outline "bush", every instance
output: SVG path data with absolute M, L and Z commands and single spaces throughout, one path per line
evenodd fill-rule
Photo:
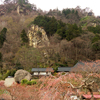
M 21 79 L 21 83 L 22 85 L 27 84 L 28 80 L 27 79 L 23 79 L 22 81 Z
M 56 76 L 57 74 L 57 72 L 55 72 L 54 71 L 53 76 Z
M 31 81 L 29 81 L 28 80 L 27 85 L 33 85 Z
M 4 74 L 3 79 L 8 78 L 6 77 L 10 76 L 10 72 L 11 73 L 8 69 L 7 72 Z
M 36 81 L 32 80 L 33 81 L 29 81 L 28 80 L 27 85 L 33 85 L 37 83 Z
M 16 71 L 17 70 L 11 70 L 10 73 L 9 77 L 10 76 L 14 77 L 14 75 Z
M 65 72 L 63 72 L 62 75 L 65 75 Z
M 7 72 L 3 75 L 2 79 L 4 79 L 8 77 L 9 76 L 15 77 L 14 76 L 15 72 L 17 71 L 13 69 L 14 70 L 7 70 Z
M 35 80 L 29 81 L 27 79 L 23 79 L 21 82 L 22 85 L 26 84 L 29 85 L 33 85 L 37 83 Z

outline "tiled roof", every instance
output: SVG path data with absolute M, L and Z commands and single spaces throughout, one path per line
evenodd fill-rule
M 67 72 L 71 71 L 71 68 L 73 67 L 58 67 L 58 70 L 56 71 L 63 72 Z
M 96 72 L 100 71 L 100 61 L 96 62 L 92 61 L 86 62 L 80 61 L 78 62 L 73 66 L 72 71 L 91 71 L 89 72 L 96 71 Z
M 37 72 L 41 71 L 44 72 L 44 71 L 48 72 L 48 71 L 52 72 L 53 70 L 53 68 L 32 68 L 32 72 L 36 72 L 39 71 Z

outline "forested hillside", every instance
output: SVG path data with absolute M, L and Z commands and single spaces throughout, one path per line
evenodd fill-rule
M 7 73 L 6 74 L 10 73 L 12 76 L 14 71 L 21 68 L 25 69 L 29 71 L 34 67 L 52 67 L 56 70 L 57 67 L 60 66 L 66 67 L 66 66 L 70 67 L 74 65 L 77 61 L 81 60 L 86 61 L 96 60 L 100 59 L 100 18 L 94 16 L 93 12 L 88 9 L 89 8 L 82 9 L 79 7 L 74 8 L 70 9 L 66 7 L 66 8 L 61 11 L 58 9 L 51 10 L 47 12 L 40 10 L 42 9 L 37 9 L 36 5 L 32 4 L 29 3 L 28 0 L 5 0 L 3 5 L 0 5 L 0 72 L 1 70 L 0 78 L 2 73 L 3 74 Z M 27 35 L 28 31 L 32 24 L 37 25 L 45 30 L 50 42 L 50 47 L 46 46 L 42 48 L 34 48 L 29 46 L 29 41 Z M 48 56 L 44 56 L 44 53 L 48 54 L 46 55 Z M 3 77 L 5 78 L 7 76 L 6 75 Z M 11 70 L 12 68 L 12 71 L 8 71 Z

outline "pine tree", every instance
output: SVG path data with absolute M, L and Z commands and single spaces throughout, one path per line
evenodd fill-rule
M 28 43 L 29 41 L 29 40 L 26 33 L 24 29 L 23 29 L 21 33 L 21 39 L 23 43 Z

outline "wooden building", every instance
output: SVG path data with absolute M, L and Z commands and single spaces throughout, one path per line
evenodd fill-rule
M 72 67 L 58 67 L 57 73 L 58 72 L 70 72 Z
M 32 72 L 31 70 L 32 74 L 33 75 L 52 75 L 50 74 L 54 71 L 53 68 L 32 68 Z

